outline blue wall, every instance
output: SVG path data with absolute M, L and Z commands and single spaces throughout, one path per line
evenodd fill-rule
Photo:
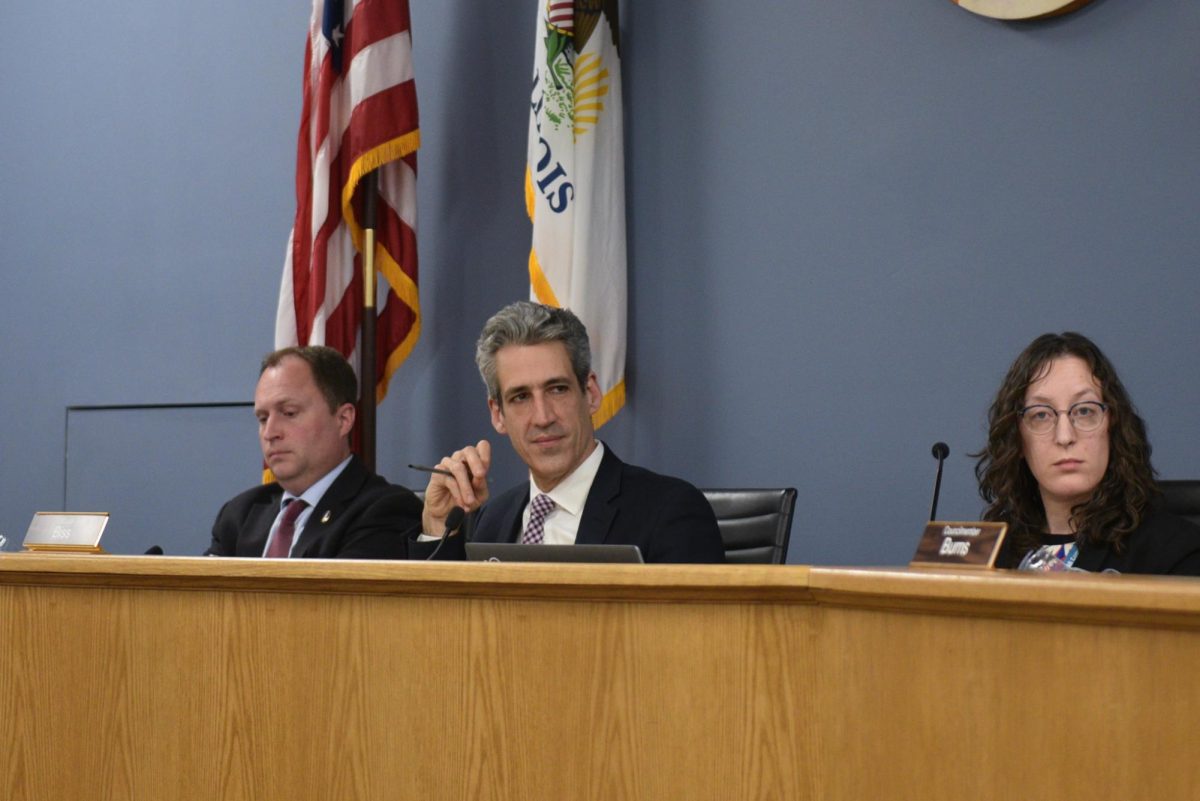
M 967 452 L 982 445 L 984 411 L 1012 357 L 1039 332 L 1072 328 L 1091 334 L 1114 360 L 1149 423 L 1158 467 L 1165 477 L 1200 476 L 1199 303 L 1200 5 L 1193 0 L 1097 0 L 1077 14 L 1041 23 L 1003 24 L 976 17 L 943 0 L 891 3 L 809 0 L 746 7 L 715 0 L 676 0 L 623 6 L 631 289 L 630 404 L 602 435 L 625 458 L 708 485 L 795 485 L 801 490 L 792 561 L 895 564 L 907 562 L 929 505 L 934 439 L 950 443 L 942 516 L 972 518 L 980 512 Z M 0 532 L 20 537 L 33 511 L 62 506 L 66 405 L 249 400 L 260 355 L 270 349 L 276 294 L 292 209 L 292 176 L 307 2 L 126 4 L 120 16 L 60 0 L 19 6 L 7 13 L 10 29 L 24 32 L 0 52 L 3 147 L 0 157 L 0 413 Z M 528 236 L 520 192 L 535 3 L 412 2 L 421 123 L 419 202 L 424 335 L 380 411 L 380 471 L 402 484 L 421 480 L 402 467 L 492 434 L 470 352 L 480 323 L 499 305 L 523 295 Z M 169 552 L 199 552 L 218 500 L 254 482 L 259 464 L 214 465 L 204 426 L 154 427 L 172 442 L 148 456 L 153 472 L 195 487 L 193 520 L 174 541 L 159 531 L 129 532 L 129 550 L 167 539 Z M 147 444 L 113 426 L 113 465 L 135 461 Z M 498 485 L 520 473 L 504 445 Z M 244 435 L 253 453 L 254 421 L 246 412 Z

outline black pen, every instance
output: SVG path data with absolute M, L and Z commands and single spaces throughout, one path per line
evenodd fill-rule
M 408 467 L 415 470 L 454 478 L 454 474 L 450 471 L 437 467 L 413 464 L 409 464 Z M 468 475 L 473 482 L 474 477 L 468 467 Z M 491 484 L 491 477 L 486 480 Z
M 437 467 L 412 464 L 407 465 L 411 469 L 423 472 L 441 475 L 450 477 L 454 477 L 454 474 L 450 471 Z

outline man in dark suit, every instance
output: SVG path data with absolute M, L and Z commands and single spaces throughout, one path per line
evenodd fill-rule
M 357 384 L 353 369 L 335 349 L 317 346 L 277 350 L 264 358 L 255 395 L 255 409 L 264 459 L 277 481 L 250 489 L 224 504 L 214 524 L 208 555 L 295 558 L 406 558 L 408 538 L 420 528 L 421 502 L 411 492 L 369 472 L 350 450 L 349 435 L 354 424 Z
M 471 541 L 564 544 L 582 543 L 636 544 L 647 562 L 723 562 L 725 557 L 715 517 L 703 494 L 686 482 L 623 463 L 611 450 L 595 439 L 592 418 L 603 400 L 591 363 L 587 330 L 572 312 L 529 302 L 517 302 L 501 310 L 487 322 L 477 344 L 476 360 L 487 389 L 492 426 L 506 437 L 529 470 L 530 479 L 488 502 L 487 474 L 491 459 L 490 445 L 485 439 L 445 458 L 437 466 L 452 475 L 433 475 L 426 490 L 423 530 L 427 535 L 440 536 L 445 532 L 445 519 L 454 505 L 476 513 L 470 527 Z M 444 549 L 452 557 L 462 553 L 462 537 L 450 537 Z

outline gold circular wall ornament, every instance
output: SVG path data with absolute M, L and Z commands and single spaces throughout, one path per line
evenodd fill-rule
M 951 0 L 963 8 L 974 13 L 991 18 L 1006 20 L 1028 20 L 1056 16 L 1073 11 L 1087 4 L 1091 0 Z

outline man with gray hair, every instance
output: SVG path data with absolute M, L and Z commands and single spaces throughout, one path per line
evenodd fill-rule
M 646 562 L 724 562 L 724 553 L 713 511 L 700 491 L 684 481 L 626 464 L 594 436 L 592 417 L 603 398 L 591 362 L 587 330 L 572 312 L 522 300 L 504 308 L 487 321 L 477 344 L 476 361 L 487 390 L 492 426 L 506 437 L 529 470 L 529 480 L 489 501 L 487 476 L 491 460 L 491 444 L 484 439 L 441 460 L 438 467 L 452 475 L 433 474 L 426 490 L 423 529 L 427 535 L 443 536 L 446 518 L 454 505 L 475 514 L 470 537 L 473 542 L 515 542 L 557 544 L 637 544 Z M 463 537 L 451 537 L 446 543 L 450 557 L 461 554 Z

